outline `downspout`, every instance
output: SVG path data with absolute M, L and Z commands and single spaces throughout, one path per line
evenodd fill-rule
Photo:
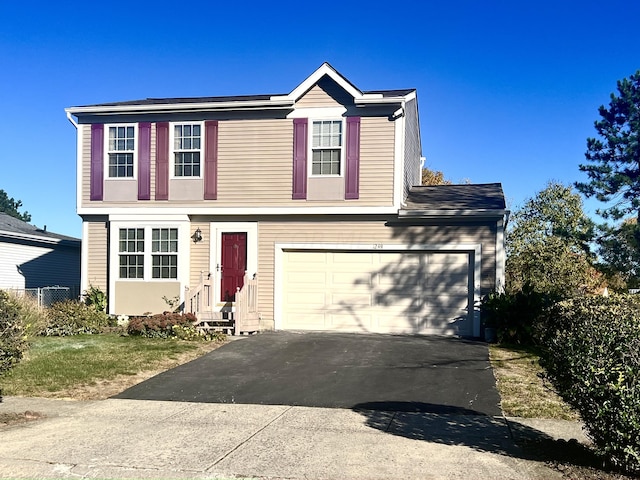
M 72 114 L 68 111 L 66 111 L 66 114 L 67 118 L 77 130 L 79 126 L 78 124 L 73 118 Z

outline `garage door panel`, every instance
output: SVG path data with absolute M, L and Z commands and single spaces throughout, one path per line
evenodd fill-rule
M 286 315 L 284 319 L 291 329 L 300 329 L 321 330 L 325 329 L 325 313 L 318 313 L 308 312 L 301 314 L 297 314 L 292 312 L 292 313 Z
M 429 265 L 457 264 L 468 264 L 468 254 L 464 253 L 432 253 L 428 255 L 428 260 Z
M 326 281 L 326 274 L 322 272 L 304 271 L 306 272 L 291 272 L 287 273 L 286 277 L 286 281 L 291 285 L 295 287 L 297 285 L 315 285 L 324 284 Z
M 396 273 L 380 273 L 378 276 L 378 285 L 381 287 L 394 287 L 399 286 L 403 287 L 408 286 L 421 286 L 426 281 L 425 277 L 418 272 L 410 272 L 406 273 L 398 272 Z
M 334 309 L 338 310 L 342 308 L 357 307 L 370 307 L 372 303 L 371 293 L 356 294 L 349 292 L 344 293 L 332 293 L 329 295 L 330 299 L 329 305 L 332 310 Z
M 372 322 L 371 315 L 348 314 L 329 314 L 328 316 L 330 321 L 329 324 L 332 329 L 340 331 L 355 331 L 370 326 Z
M 470 274 L 468 253 L 411 252 L 311 251 L 288 251 L 283 254 L 283 328 L 295 329 L 351 331 L 393 333 L 452 334 L 471 335 L 473 314 L 468 313 Z M 307 255 L 313 262 L 306 263 Z
M 303 311 L 312 307 L 317 308 L 324 308 L 326 304 L 325 292 L 312 291 L 312 292 L 305 291 L 304 293 L 297 293 L 295 292 L 287 293 L 284 298 L 286 303 L 291 306 L 297 311 Z
M 369 287 L 373 284 L 371 274 L 366 273 L 358 275 L 353 272 L 333 272 L 330 276 L 331 280 L 331 284 L 335 286 L 342 286 L 352 288 L 354 288 L 361 285 Z

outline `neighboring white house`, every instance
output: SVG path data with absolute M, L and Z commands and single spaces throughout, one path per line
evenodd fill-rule
M 68 287 L 79 293 L 80 276 L 81 241 L 75 238 L 46 231 L 46 226 L 42 229 L 6 214 L 0 212 L 0 289 L 24 289 L 55 286 Z

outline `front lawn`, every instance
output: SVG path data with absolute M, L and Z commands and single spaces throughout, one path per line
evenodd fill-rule
M 556 393 L 552 390 L 551 385 L 540 377 L 543 371 L 538 362 L 539 357 L 534 348 L 492 344 L 489 349 L 491 362 L 497 381 L 497 387 L 501 397 L 503 411 L 506 416 L 574 420 L 578 418 L 577 414 L 568 407 Z
M 121 336 L 114 334 L 82 335 L 62 337 L 36 337 L 23 360 L 13 369 L 0 378 L 0 387 L 3 395 L 65 398 L 86 399 L 97 399 L 106 398 L 160 372 L 191 360 L 220 346 L 220 342 L 193 342 L 170 339 L 153 339 L 135 336 Z

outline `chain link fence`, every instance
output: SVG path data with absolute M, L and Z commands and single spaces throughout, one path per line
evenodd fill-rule
M 43 307 L 47 307 L 57 302 L 68 300 L 76 300 L 80 298 L 80 287 L 78 286 L 73 287 L 53 286 L 47 287 L 20 289 L 11 289 L 11 291 L 20 296 L 24 296 L 32 299 L 37 302 L 38 306 Z

